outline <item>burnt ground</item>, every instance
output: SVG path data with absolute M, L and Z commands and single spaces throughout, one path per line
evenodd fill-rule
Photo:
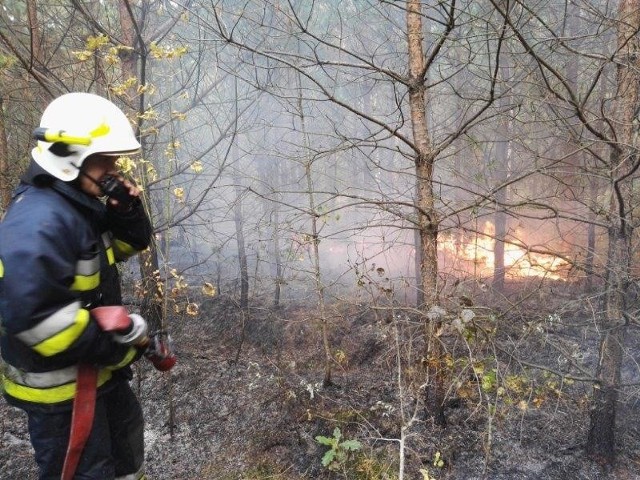
M 397 479 L 402 459 L 405 479 L 578 480 L 614 479 L 627 480 L 640 479 L 640 396 L 636 385 L 621 391 L 618 417 L 616 466 L 605 467 L 587 458 L 583 448 L 587 433 L 591 385 L 556 375 L 560 373 L 581 376 L 574 364 L 593 365 L 597 342 L 589 332 L 589 299 L 578 300 L 568 292 L 543 290 L 520 298 L 503 296 L 500 313 L 474 305 L 469 307 L 478 315 L 459 332 L 447 321 L 441 336 L 448 352 L 448 380 L 452 386 L 447 396 L 447 427 L 439 427 L 426 417 L 420 401 L 422 332 L 421 323 L 407 313 L 354 304 L 331 310 L 330 342 L 335 361 L 332 376 L 333 385 L 323 389 L 324 361 L 320 329 L 313 319 L 313 308 L 291 305 L 276 311 L 257 308 L 244 318 L 229 298 L 221 297 L 202 302 L 200 316 L 175 319 L 171 327 L 180 361 L 172 373 L 160 374 L 141 361 L 133 383 L 142 400 L 146 418 L 147 471 L 149 479 Z M 24 414 L 0 402 L 0 479 L 36 479 Z M 344 440 L 358 440 L 360 445 L 330 469 L 320 463 L 328 447 L 315 440 L 317 436 L 331 437 L 338 426 Z M 624 377 L 638 384 L 638 327 L 629 328 L 630 355 L 625 357 Z M 403 382 L 397 380 L 398 357 L 402 361 Z M 532 368 L 532 364 L 547 366 L 547 370 Z M 465 297 L 464 304 L 475 303 Z

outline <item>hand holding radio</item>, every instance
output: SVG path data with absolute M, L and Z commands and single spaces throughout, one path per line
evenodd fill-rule
M 131 189 L 136 187 L 130 187 L 117 177 L 112 175 L 105 175 L 98 183 L 104 195 L 115 201 L 114 206 L 119 210 L 125 212 L 129 211 L 135 205 L 141 201 L 138 196 L 131 193 Z

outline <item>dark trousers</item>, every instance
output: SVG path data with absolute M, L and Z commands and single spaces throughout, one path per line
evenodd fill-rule
M 138 478 L 135 472 L 141 472 L 144 458 L 143 419 L 141 407 L 135 395 L 126 381 L 116 379 L 117 385 L 97 398 L 93 426 L 89 437 L 82 453 L 74 478 L 80 480 L 109 480 L 117 477 Z M 39 480 L 59 480 L 61 475 L 69 439 L 71 420 L 71 411 L 53 413 L 28 411 L 28 419 L 30 438 L 35 451 L 35 458 L 40 470 Z

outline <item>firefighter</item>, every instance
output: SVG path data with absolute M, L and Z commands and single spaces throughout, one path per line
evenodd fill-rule
M 143 418 L 140 404 L 129 385 L 132 374 L 130 367 L 142 354 L 147 340 L 145 319 L 125 310 L 124 328 L 110 330 L 98 321 L 98 307 L 122 314 L 123 309 L 117 264 L 149 246 L 152 232 L 150 221 L 139 198 L 140 190 L 117 172 L 116 161 L 119 156 L 137 153 L 141 149 L 127 118 L 121 110 L 105 98 L 90 93 L 69 93 L 56 98 L 44 110 L 36 137 L 40 139 L 31 153 L 32 161 L 16 190 L 0 227 L 0 348 L 4 361 L 3 384 L 4 396 L 10 404 L 26 411 L 30 437 L 41 479 L 77 478 L 98 480 L 143 478 Z M 81 386 L 80 371 L 93 371 L 92 385 L 94 400 L 78 400 L 88 390 Z M 126 194 L 120 199 L 105 197 L 104 180 L 115 180 Z M 81 430 L 84 423 L 87 432 L 74 459 L 70 458 L 76 427 Z M 92 420 L 80 415 L 89 402 L 93 408 Z M 71 420 L 77 414 L 80 421 Z

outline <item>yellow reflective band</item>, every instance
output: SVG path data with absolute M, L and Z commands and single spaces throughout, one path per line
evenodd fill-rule
M 100 272 L 97 272 L 88 276 L 76 275 L 73 283 L 70 288 L 74 291 L 85 291 L 92 290 L 98 287 L 100 283 Z
M 46 129 L 40 134 L 43 136 L 37 136 L 36 138 L 46 141 L 51 143 L 58 142 L 64 143 L 70 145 L 82 145 L 87 146 L 91 144 L 91 138 L 84 136 L 72 135 L 63 130 L 58 130 Z M 37 129 L 36 132 L 41 131 L 41 129 Z
M 136 348 L 132 347 L 130 347 L 127 353 L 123 359 L 118 363 L 114 365 L 109 366 L 105 367 L 113 371 L 124 367 L 131 363 L 135 357 L 137 352 Z
M 109 265 L 113 265 L 115 262 L 115 257 L 114 253 L 113 248 L 110 247 L 106 249 L 106 253 Z
M 110 131 L 110 127 L 104 121 L 89 133 L 90 137 L 94 138 L 103 136 L 107 135 Z
M 80 301 L 74 301 L 58 310 L 48 317 L 42 320 L 31 328 L 16 334 L 16 337 L 30 347 L 39 344 L 60 332 L 74 325 L 80 308 Z
M 53 404 L 73 399 L 76 391 L 76 381 L 60 386 L 42 389 L 24 386 L 16 383 L 3 376 L 3 384 L 5 393 L 16 399 L 36 403 Z M 112 372 L 107 369 L 101 369 L 98 375 L 97 387 L 101 386 L 111 378 Z
M 0 278 L 3 278 L 4 276 L 4 266 L 1 260 L 0 261 Z
M 123 259 L 129 258 L 137 253 L 137 250 L 129 244 L 121 240 L 116 239 L 114 240 L 115 248 L 119 254 L 118 256 Z
M 37 344 L 32 347 L 37 352 L 46 357 L 54 355 L 63 351 L 69 348 L 85 330 L 89 322 L 90 316 L 88 310 L 84 309 L 79 309 L 73 324 L 56 334 Z

